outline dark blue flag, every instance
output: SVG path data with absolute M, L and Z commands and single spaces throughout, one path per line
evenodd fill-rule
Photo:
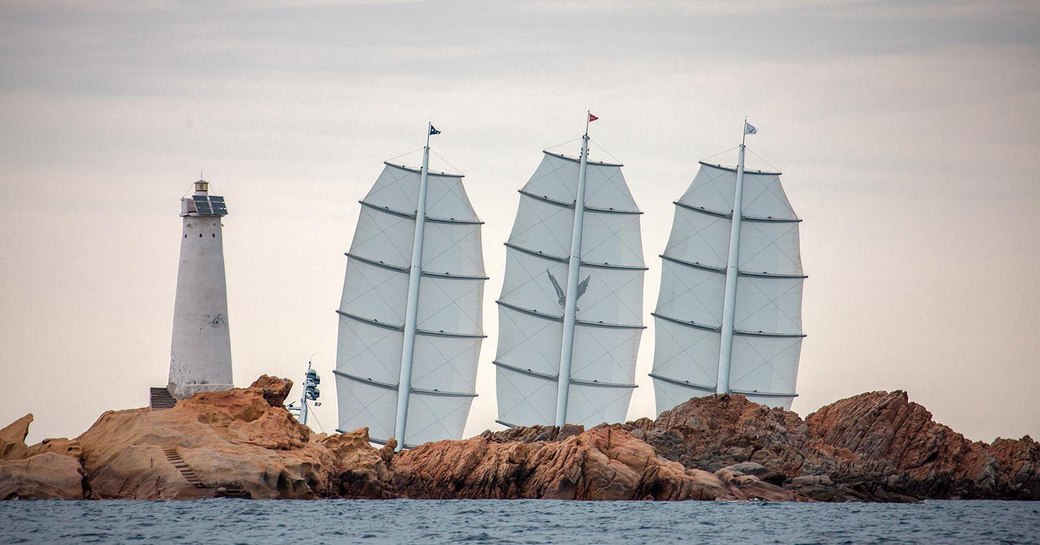
M 431 123 L 430 128 L 430 135 L 436 135 L 441 133 L 441 131 L 437 130 Z

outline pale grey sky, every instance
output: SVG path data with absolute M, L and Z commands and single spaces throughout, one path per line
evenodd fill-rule
M 0 210 L 4 226 L 0 262 L 0 426 L 29 411 L 37 415 L 30 439 L 79 434 L 105 409 L 145 406 L 147 387 L 166 383 L 180 228 L 178 201 L 201 170 L 230 204 L 224 230 L 235 381 L 243 386 L 263 372 L 299 379 L 310 354 L 325 379 L 318 421 L 328 431 L 336 426 L 334 367 L 338 305 L 347 250 L 358 214 L 358 203 L 388 159 L 420 148 L 427 118 L 442 130 L 433 149 L 465 174 L 470 198 L 483 220 L 487 270 L 484 349 L 468 434 L 495 426 L 494 354 L 505 241 L 515 213 L 518 189 L 534 171 L 542 149 L 579 137 L 587 107 L 602 118 L 593 126 L 594 158 L 605 150 L 626 163 L 625 174 L 641 209 L 647 262 L 646 321 L 631 417 L 654 416 L 650 370 L 660 260 L 672 219 L 672 202 L 686 189 L 701 159 L 735 147 L 745 114 L 761 129 L 748 146 L 782 171 L 789 198 L 801 217 L 805 271 L 804 344 L 795 410 L 804 415 L 835 399 L 874 389 L 905 389 L 940 420 L 974 439 L 1040 434 L 1040 178 L 1035 163 L 1040 145 L 1040 8 L 1034 2 L 547 2 L 208 2 L 15 2 L 0 3 Z

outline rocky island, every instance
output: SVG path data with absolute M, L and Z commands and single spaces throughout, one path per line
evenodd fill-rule
M 392 446 L 371 447 L 366 428 L 343 434 L 315 434 L 295 420 L 283 406 L 293 382 L 264 375 L 247 388 L 201 393 L 166 410 L 136 409 L 105 412 L 86 432 L 74 439 L 49 439 L 30 447 L 24 442 L 33 415 L 26 415 L 0 430 L 0 498 L 133 499 L 192 499 L 214 497 L 275 498 L 413 498 L 635 500 L 910 501 L 925 499 L 1040 499 L 1040 444 L 1028 437 L 975 443 L 936 421 L 923 406 L 909 401 L 905 392 L 870 392 L 833 403 L 802 419 L 796 413 L 753 403 L 738 394 L 691 399 L 651 420 L 646 418 L 621 424 L 604 424 L 588 430 L 576 426 L 515 428 L 460 440 L 429 443 L 395 454 Z

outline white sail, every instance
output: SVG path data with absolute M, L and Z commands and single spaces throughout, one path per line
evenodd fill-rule
M 692 398 L 717 393 L 726 282 L 737 170 L 703 162 L 687 192 L 677 201 L 672 230 L 663 258 L 660 294 L 654 315 L 656 335 L 653 373 L 658 413 Z M 751 401 L 788 408 L 796 395 L 796 382 L 802 337 L 801 311 L 803 275 L 799 246 L 799 219 L 792 208 L 780 183 L 780 173 L 744 170 L 732 351 L 729 376 L 729 391 L 745 394 Z
M 343 293 L 339 309 L 339 334 L 336 376 L 341 432 L 368 426 L 371 439 L 381 443 L 395 436 L 406 312 L 421 170 L 388 163 L 361 204 L 361 211 L 348 256 Z M 407 447 L 435 440 L 461 437 L 475 390 L 475 374 L 483 337 L 482 306 L 485 276 L 481 244 L 481 224 L 469 201 L 460 176 L 429 172 L 415 336 L 404 443 Z
M 554 424 L 556 418 L 565 323 L 564 319 L 580 160 L 547 152 L 529 182 L 522 189 L 516 219 L 507 243 L 506 268 L 499 304 L 499 340 L 496 358 L 499 422 L 508 425 Z M 580 260 L 566 422 L 588 426 L 625 420 L 633 388 L 636 356 L 642 331 L 642 299 L 644 267 L 638 209 L 622 176 L 621 165 L 587 161 Z

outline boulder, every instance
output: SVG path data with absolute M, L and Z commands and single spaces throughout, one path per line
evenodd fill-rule
M 0 460 L 0 499 L 83 499 L 85 495 L 85 476 L 78 461 L 72 457 L 52 452 L 45 452 L 28 458 Z
M 319 443 L 329 451 L 335 461 L 335 467 L 331 473 L 337 496 L 354 498 L 379 499 L 395 497 L 392 487 L 392 471 L 391 466 L 394 444 L 388 444 L 378 451 L 371 446 L 367 428 L 362 428 L 352 432 L 333 435 L 321 439 Z

